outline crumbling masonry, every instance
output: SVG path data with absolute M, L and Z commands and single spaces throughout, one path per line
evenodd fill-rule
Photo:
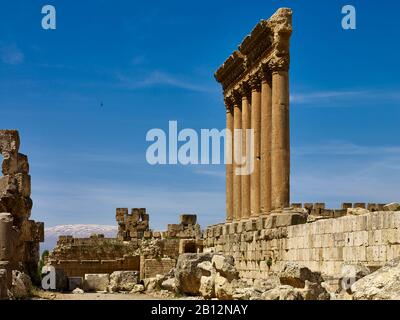
M 32 206 L 31 191 L 31 178 L 29 174 L 29 165 L 27 156 L 23 154 L 19 153 L 20 141 L 18 132 L 14 130 L 0 130 L 0 152 L 3 156 L 2 171 L 4 176 L 0 178 L 0 282 L 2 277 L 6 278 L 7 286 L 9 288 L 12 280 L 11 276 L 12 270 L 19 270 L 27 273 L 35 282 L 37 274 L 37 266 L 39 258 L 39 243 L 44 241 L 44 223 L 29 220 L 31 213 Z M 0 294 L 4 294 L 4 290 L 0 290 Z
M 116 220 L 118 224 L 118 233 L 117 238 L 106 238 L 102 235 L 93 235 L 89 238 L 74 238 L 70 236 L 60 236 L 57 245 L 50 254 L 47 263 L 62 271 L 70 278 L 75 277 L 83 278 L 86 274 L 111 273 L 115 271 L 138 271 L 141 279 L 153 277 L 159 274 L 164 274 L 174 267 L 179 254 L 189 252 L 194 253 L 203 251 L 202 235 L 196 215 L 181 214 L 179 224 L 169 224 L 166 231 L 154 231 L 149 228 L 150 217 L 145 208 L 133 208 L 130 214 L 128 208 L 116 208 Z

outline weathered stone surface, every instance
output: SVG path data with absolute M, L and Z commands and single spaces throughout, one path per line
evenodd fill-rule
M 299 290 L 288 285 L 282 285 L 267 291 L 262 294 L 261 297 L 262 300 L 304 300 L 302 295 Z
M 351 290 L 353 293 L 353 300 L 400 300 L 400 258 L 396 258 L 388 263 L 383 267 L 357 281 L 351 286 Z
M 236 300 L 262 300 L 261 296 L 262 294 L 263 293 L 259 291 L 252 287 L 248 287 L 246 288 L 241 288 L 235 289 L 235 290 L 233 294 L 233 299 Z
M 351 286 L 357 281 L 370 274 L 371 273 L 370 269 L 362 264 L 358 263 L 359 264 L 345 264 L 342 266 L 342 270 L 341 272 L 342 276 L 339 283 L 340 289 L 349 292 L 347 293 L 351 293 Z
M 161 288 L 165 290 L 172 291 L 170 292 L 175 292 L 176 290 L 175 282 L 175 278 L 169 278 L 165 280 L 164 280 L 161 285 Z
M 234 265 L 234 260 L 232 256 L 214 255 L 212 258 L 212 265 L 221 276 L 226 278 L 228 281 L 232 281 L 233 279 L 237 279 L 239 278 L 239 274 Z
M 14 270 L 12 273 L 12 285 L 10 290 L 14 298 L 19 299 L 24 299 L 29 297 L 31 293 L 32 285 L 32 283 L 30 277 L 24 273 L 19 271 Z
M 107 274 L 86 274 L 85 276 L 84 287 L 85 291 L 106 291 L 110 283 L 109 275 Z
M 159 289 L 158 283 L 159 285 L 159 279 L 155 277 L 151 277 L 153 278 L 147 278 L 143 279 L 144 289 L 147 291 L 153 291 Z
M 134 294 L 135 293 L 140 293 L 144 291 L 145 291 L 144 285 L 140 284 L 138 284 L 134 285 L 134 286 L 130 293 Z
M 231 283 L 224 277 L 218 274 L 216 275 L 215 276 L 215 296 L 220 300 L 232 300 L 234 292 L 235 286 L 231 281 Z
M 187 254 L 183 254 L 179 256 L 176 267 L 175 274 L 176 287 L 181 293 L 195 295 L 199 295 L 200 281 L 202 276 L 207 275 L 203 269 L 198 268 L 199 264 L 205 261 L 211 262 L 212 254 L 208 253 L 198 254 L 193 254 L 189 253 Z
M 353 208 L 348 208 L 347 210 L 347 214 L 350 215 L 361 215 L 368 214 L 369 212 L 369 210 L 364 208 L 359 207 L 355 207 Z
M 280 282 L 279 277 L 273 275 L 265 279 L 256 279 L 254 282 L 253 287 L 257 290 L 261 292 L 264 292 L 272 289 L 280 285 Z
M 391 203 L 384 206 L 384 210 L 387 211 L 400 211 L 400 203 L 394 202 L 395 203 Z
M 110 280 L 109 291 L 112 292 L 127 291 L 131 291 L 136 284 L 138 284 L 139 280 L 139 272 L 135 271 L 114 271 L 110 276 Z
M 279 275 L 280 281 L 282 285 L 289 285 L 296 288 L 305 288 L 306 281 L 319 284 L 324 281 L 320 273 L 314 272 L 307 268 L 296 263 L 287 262 L 282 271 Z
M 215 275 L 212 275 L 208 276 L 202 276 L 200 279 L 200 283 L 199 292 L 205 299 L 209 299 L 214 298 L 215 294 Z

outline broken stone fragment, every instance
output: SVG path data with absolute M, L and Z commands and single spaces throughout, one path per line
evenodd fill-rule
M 384 206 L 384 211 L 400 211 L 400 203 L 394 202 L 395 203 L 391 203 Z
M 347 214 L 350 215 L 359 215 L 368 214 L 369 212 L 369 210 L 364 208 L 359 207 L 355 207 L 353 208 L 348 208 L 347 210 Z

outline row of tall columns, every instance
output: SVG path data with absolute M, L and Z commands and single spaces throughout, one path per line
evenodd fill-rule
M 235 90 L 231 96 L 225 99 L 227 111 L 226 116 L 226 123 L 229 134 L 226 140 L 226 150 L 233 163 L 226 163 L 226 216 L 228 222 L 251 218 L 269 214 L 272 210 L 281 209 L 289 205 L 290 197 L 290 140 L 289 117 L 289 91 L 288 72 L 280 70 L 272 72 L 263 71 L 252 76 L 250 81 L 242 83 L 239 90 Z M 251 137 L 247 136 L 249 131 L 245 129 L 252 129 Z M 244 167 L 246 170 L 241 173 L 239 169 Z M 251 145 L 250 162 L 248 158 Z M 242 162 L 247 159 L 246 163 Z

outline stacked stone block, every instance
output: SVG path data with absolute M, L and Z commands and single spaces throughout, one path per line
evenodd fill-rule
M 29 174 L 29 167 L 28 158 L 26 155 L 19 153 L 20 141 L 18 131 L 14 130 L 0 130 L 0 152 L 3 158 L 2 167 L 2 172 L 3 176 L 0 179 L 0 212 L 8 213 L 7 223 L 2 219 L 3 228 L 8 228 L 3 224 L 12 224 L 12 231 L 1 234 L 1 241 L 11 248 L 10 253 L 7 257 L 3 255 L 0 259 L 0 264 L 8 264 L 8 268 L 25 272 L 30 275 L 33 281 L 37 280 L 37 264 L 39 260 L 39 243 L 44 241 L 44 224 L 29 219 L 31 214 L 32 205 L 31 192 L 31 178 Z
M 310 223 L 306 223 L 306 217 L 301 213 L 286 213 L 264 217 L 244 222 L 237 222 L 212 226 L 205 230 L 204 238 L 205 251 L 212 251 L 234 256 L 236 265 L 242 277 L 251 281 L 255 279 L 268 277 L 271 273 L 280 271 L 286 262 L 296 262 L 306 266 L 312 270 L 321 272 L 326 278 L 335 281 L 341 277 L 343 264 L 349 264 L 360 263 L 374 269 L 384 265 L 388 261 L 400 256 L 400 212 L 377 211 L 357 216 L 351 215 L 335 218 L 318 220 Z
M 122 241 L 129 241 L 132 239 L 151 238 L 151 233 L 149 229 L 149 216 L 146 212 L 146 208 L 133 208 L 130 215 L 127 208 L 116 208 L 116 218 L 118 225 L 118 239 Z

